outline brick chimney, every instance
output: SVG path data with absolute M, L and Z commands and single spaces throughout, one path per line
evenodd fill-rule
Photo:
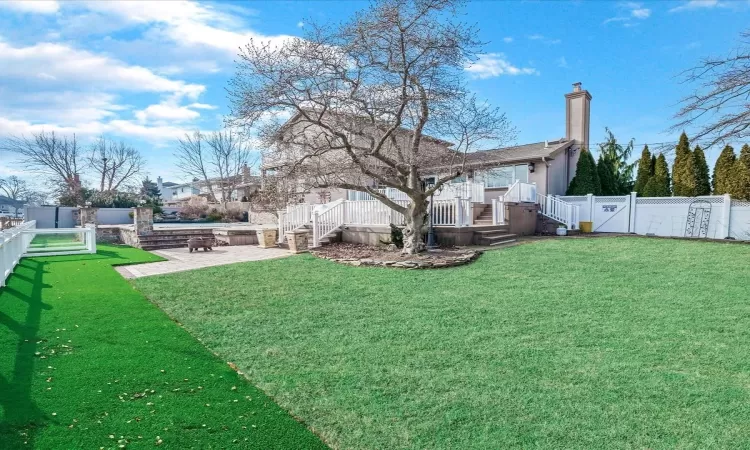
M 590 113 L 590 102 L 592 98 L 589 92 L 583 89 L 581 81 L 573 84 L 573 91 L 565 95 L 566 103 L 566 139 L 575 141 L 577 148 L 588 147 L 589 141 Z
M 589 92 L 583 89 L 581 82 L 573 83 L 573 91 L 565 95 L 566 107 L 566 140 L 573 140 L 574 144 L 566 150 L 566 170 L 567 176 L 566 187 L 575 176 L 577 164 L 580 156 L 580 148 L 589 148 L 590 108 L 590 102 L 592 98 Z

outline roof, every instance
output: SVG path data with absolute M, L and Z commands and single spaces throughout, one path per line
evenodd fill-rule
M 557 141 L 541 142 L 503 148 L 480 151 L 467 154 L 467 163 L 505 163 L 538 160 L 551 156 L 557 152 L 565 149 L 571 146 L 574 141 L 561 139 Z
M 163 182 L 162 185 L 164 187 L 173 187 L 178 185 L 177 183 L 171 182 Z

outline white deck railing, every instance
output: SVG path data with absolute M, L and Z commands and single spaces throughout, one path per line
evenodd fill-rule
M 356 225 L 387 225 L 391 224 L 402 225 L 406 222 L 403 214 L 394 210 L 378 200 L 372 200 L 368 201 L 344 201 L 344 223 Z M 407 200 L 393 200 L 398 204 L 405 207 L 409 205 Z
M 537 191 L 536 184 L 527 183 L 515 181 L 503 196 L 502 200 L 503 202 L 526 203 L 535 203 L 537 200 Z
M 92 224 L 82 228 L 46 229 L 36 229 L 36 221 L 28 221 L 18 226 L 0 232 L 0 286 L 5 286 L 5 282 L 19 262 L 22 257 L 33 256 L 48 256 L 86 254 L 96 253 L 96 230 Z M 50 243 L 34 244 L 34 237 L 48 235 L 66 235 L 64 234 L 74 235 L 74 239 L 68 241 L 64 240 Z
M 464 182 L 450 183 L 446 184 L 437 192 L 433 196 L 434 200 L 452 200 L 457 197 L 463 199 L 471 199 L 472 202 L 479 203 L 484 203 L 485 187 L 484 183 L 468 181 Z M 408 201 L 409 197 L 403 192 L 394 188 L 389 187 L 376 190 L 389 198 L 389 199 L 401 201 Z M 349 191 L 347 195 L 347 200 L 352 201 L 372 201 L 377 200 L 370 194 L 365 192 L 353 191 Z
M 34 236 L 22 234 L 24 230 L 36 228 L 36 221 L 30 221 L 15 227 L 0 232 L 0 286 L 4 286 L 6 280 L 10 275 L 24 254 Z
M 455 198 L 451 200 L 434 200 L 431 207 L 432 215 L 431 213 L 432 224 L 436 226 L 451 226 L 460 227 L 472 225 L 473 221 L 473 214 L 470 199 L 463 199 Z
M 577 228 L 579 223 L 579 206 L 548 195 L 539 194 L 537 197 L 537 202 L 540 206 L 540 212 L 545 216 L 553 219 L 566 225 L 567 228 L 572 230 Z

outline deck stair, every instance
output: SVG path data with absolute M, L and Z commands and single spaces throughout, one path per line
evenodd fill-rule
M 150 234 L 139 235 L 138 240 L 140 248 L 144 250 L 150 250 L 174 248 L 182 248 L 187 247 L 187 241 L 192 238 L 214 239 L 213 231 L 210 227 L 205 229 L 182 229 L 160 230 L 155 230 Z
M 486 226 L 474 231 L 473 242 L 476 245 L 491 246 L 507 244 L 517 242 L 518 235 L 509 232 L 509 228 L 508 225 L 499 225 L 495 226 Z

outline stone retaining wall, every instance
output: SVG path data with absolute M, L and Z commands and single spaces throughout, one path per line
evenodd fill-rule
M 340 259 L 323 255 L 318 252 L 313 251 L 312 253 L 319 258 L 326 259 L 337 263 L 355 266 L 364 266 L 387 267 L 410 269 L 430 269 L 454 267 L 464 265 L 474 261 L 481 255 L 482 251 L 473 251 L 469 253 L 453 256 L 443 256 L 438 260 L 434 261 L 426 260 L 407 260 L 403 261 L 383 260 L 348 258 Z

